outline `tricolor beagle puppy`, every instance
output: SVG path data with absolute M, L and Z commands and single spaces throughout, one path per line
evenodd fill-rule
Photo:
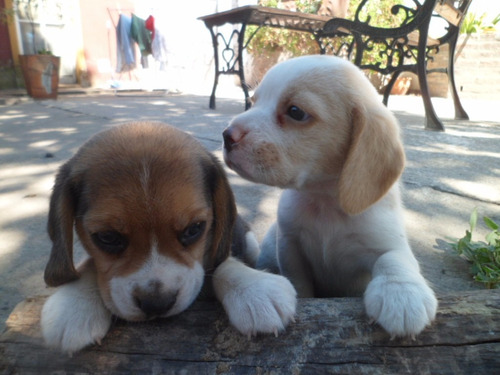
M 398 180 L 404 168 L 405 156 L 396 119 L 381 102 L 373 86 L 359 69 L 348 61 L 333 56 L 306 56 L 282 62 L 269 71 L 255 92 L 252 109 L 236 117 L 224 132 L 224 157 L 227 165 L 249 180 L 283 188 L 278 210 L 277 221 L 264 240 L 258 266 L 277 270 L 291 280 L 300 297 L 326 297 L 363 295 L 367 313 L 393 336 L 415 336 L 436 317 L 437 300 L 421 274 L 418 263 L 410 248 L 405 232 Z
M 45 272 L 45 281 L 50 286 L 60 286 L 44 305 L 41 319 L 42 333 L 48 345 L 71 353 L 102 339 L 108 331 L 113 315 L 129 321 L 139 321 L 178 314 L 189 307 L 204 287 L 212 290 L 223 305 L 232 324 L 243 334 L 253 335 L 259 332 L 278 333 L 293 319 L 296 305 L 296 292 L 286 278 L 252 269 L 231 255 L 230 251 L 252 255 L 252 234 L 237 215 L 234 198 L 223 169 L 217 160 L 189 135 L 168 125 L 155 123 L 132 123 L 107 130 L 95 136 L 80 148 L 76 155 L 60 168 L 50 202 L 48 230 L 53 246 Z M 79 268 L 73 262 L 73 228 L 89 257 Z

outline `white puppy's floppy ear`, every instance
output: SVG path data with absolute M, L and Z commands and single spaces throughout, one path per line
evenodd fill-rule
M 352 130 L 351 141 L 346 160 L 341 173 L 339 184 L 339 199 L 341 207 L 347 214 L 355 215 L 363 211 L 383 197 L 400 176 L 404 169 L 405 157 L 402 143 L 399 136 L 399 129 L 398 124 L 392 114 L 385 108 L 375 108 L 368 113 L 365 107 L 355 106 L 352 110 L 351 114 Z

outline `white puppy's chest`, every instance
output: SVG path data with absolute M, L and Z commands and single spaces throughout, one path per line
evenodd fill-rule
M 279 223 L 280 229 L 287 228 L 281 235 L 286 236 L 290 242 L 298 245 L 296 249 L 311 269 L 311 277 L 314 277 L 315 290 L 318 295 L 331 296 L 361 294 L 370 278 L 370 271 L 378 257 L 387 250 L 387 236 L 391 235 L 388 225 L 392 218 L 383 218 L 373 221 L 371 216 L 377 213 L 377 206 L 386 204 L 383 200 L 361 214 L 354 216 L 350 216 L 343 213 L 334 199 L 327 199 L 323 196 L 320 201 L 312 199 L 306 194 L 291 190 L 287 190 L 283 194 L 280 202 L 279 215 Z

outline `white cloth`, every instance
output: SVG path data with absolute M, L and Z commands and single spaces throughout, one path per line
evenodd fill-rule
M 159 21 L 155 20 L 155 31 L 151 46 L 152 50 L 152 54 L 156 61 L 160 62 L 160 70 L 165 70 L 168 59 L 168 51 L 165 31 L 162 27 L 157 25 Z

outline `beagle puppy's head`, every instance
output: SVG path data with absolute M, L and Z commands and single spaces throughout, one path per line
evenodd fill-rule
M 384 196 L 403 171 L 405 159 L 397 122 L 392 114 L 381 102 L 374 88 L 361 71 L 351 63 L 340 58 L 329 56 L 305 56 L 283 62 L 270 69 L 255 92 L 251 109 L 235 117 L 224 132 L 224 159 L 227 165 L 243 177 L 253 181 L 283 188 L 324 190 L 328 186 L 346 214 L 356 214 L 364 210 Z
M 223 169 L 216 159 L 192 137 L 165 124 L 133 123 L 105 131 L 95 136 L 79 149 L 76 155 L 60 168 L 50 202 L 48 230 L 53 246 L 45 272 L 46 284 L 56 286 L 78 279 L 79 275 L 73 264 L 73 226 L 83 246 L 93 260 L 97 271 L 97 279 L 102 299 L 109 310 L 116 315 L 130 321 L 174 315 L 186 309 L 200 292 L 205 276 L 230 255 L 232 229 L 236 219 L 235 202 Z

